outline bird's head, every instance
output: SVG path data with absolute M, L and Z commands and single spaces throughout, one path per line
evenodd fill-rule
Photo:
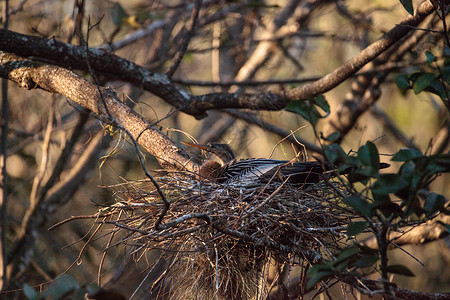
M 201 144 L 194 144 L 186 142 L 182 142 L 183 144 L 200 149 L 201 149 L 210 153 L 217 157 L 219 161 L 222 166 L 231 161 L 235 159 L 235 156 L 233 152 L 230 147 L 226 144 L 215 143 Z

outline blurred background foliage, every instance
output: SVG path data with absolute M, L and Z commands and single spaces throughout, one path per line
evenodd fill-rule
M 279 40 L 279 45 L 250 80 L 294 79 L 327 74 L 346 62 L 408 15 L 399 1 L 348 0 L 344 1 L 326 1 L 316 6 L 297 32 Z M 9 176 L 8 241 L 13 241 L 28 207 L 32 184 L 40 166 L 43 153 L 42 144 L 49 117 L 53 107 L 51 140 L 49 154 L 48 169 L 52 168 L 77 121 L 78 112 L 66 98 L 38 90 L 26 91 L 10 83 L 10 123 L 7 172 Z M 200 29 L 192 39 L 174 79 L 209 81 L 218 79 L 231 81 L 264 36 L 264 32 L 285 5 L 285 1 L 205 1 L 200 18 L 234 7 L 239 7 Z M 118 50 L 116 54 L 156 72 L 165 72 L 171 64 L 183 29 L 188 24 L 193 4 L 189 1 L 172 1 L 125 0 L 121 1 L 86 1 L 81 34 L 86 37 L 88 17 L 92 23 L 100 23 L 90 31 L 89 47 L 100 47 L 119 40 L 131 33 L 159 20 L 177 20 L 169 32 L 158 31 Z M 127 83 L 100 78 L 101 85 L 112 86 L 125 101 L 133 101 L 135 110 L 151 121 L 156 122 L 176 141 L 188 140 L 184 131 L 202 142 L 217 141 L 229 143 L 239 157 L 268 157 L 282 137 L 220 111 L 210 111 L 208 117 L 202 120 L 174 111 L 173 107 L 153 95 Z M 411 89 L 403 93 L 395 83 L 396 75 L 426 69 L 425 49 L 442 58 L 442 36 L 430 33 L 405 56 L 402 66 L 390 75 L 381 88 L 381 96 L 375 105 L 423 152 L 430 151 L 430 147 L 445 137 L 448 112 L 437 96 L 430 93 L 415 94 Z M 67 272 L 81 286 L 95 285 L 100 260 L 106 240 L 101 238 L 90 242 L 84 247 L 95 227 L 90 220 L 76 220 L 51 231 L 40 230 L 35 253 L 29 266 L 11 280 L 35 286 L 48 282 Z M 69 202 L 48 216 L 46 228 L 71 216 L 94 214 L 99 206 L 114 202 L 110 191 L 101 187 L 144 177 L 133 147 L 116 132 L 108 152 L 92 170 L 92 174 Z M 10 2 L 11 10 L 18 9 L 10 18 L 9 30 L 76 43 L 76 37 L 69 39 L 75 25 L 74 0 L 17 0 Z M 393 281 L 403 287 L 426 292 L 450 291 L 450 269 L 449 239 L 423 245 L 404 248 L 422 262 L 424 267 L 400 250 L 391 251 L 390 258 L 406 265 L 415 273 L 415 277 L 394 276 Z M 147 264 L 158 257 L 158 251 L 150 252 L 134 261 L 130 257 L 124 258 L 120 248 L 112 248 L 108 253 L 102 270 L 103 282 L 129 297 L 146 275 Z M 345 151 L 356 150 L 367 141 L 375 141 L 383 161 L 389 161 L 391 155 L 405 146 L 384 127 L 379 117 L 369 111 L 363 115 L 341 144 Z M 313 143 L 318 143 L 313 128 L 300 115 L 285 111 L 255 112 L 258 118 L 290 131 L 298 130 L 296 135 Z M 78 159 L 99 127 L 97 120 L 91 118 L 80 141 L 76 146 L 69 166 Z M 339 108 L 353 81 L 348 80 L 324 95 L 333 111 Z M 192 94 L 203 94 L 221 91 L 238 91 L 239 87 L 206 87 L 183 85 Z M 273 159 L 291 159 L 295 154 L 290 142 L 284 142 L 273 151 Z M 432 183 L 431 190 L 449 197 L 450 176 L 441 176 Z M 301 85 L 291 83 L 245 87 L 245 91 L 280 91 Z M 146 290 L 164 269 L 163 264 L 145 282 Z M 316 131 L 320 133 L 329 125 L 326 117 L 318 122 Z M 148 155 L 147 162 L 150 169 L 158 168 L 154 159 Z M 213 46 L 219 44 L 219 63 L 215 62 Z M 395 171 L 398 166 L 394 163 L 389 171 Z

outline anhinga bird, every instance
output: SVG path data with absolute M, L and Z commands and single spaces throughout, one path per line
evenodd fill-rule
M 204 150 L 216 156 L 219 161 L 211 160 L 206 161 L 199 167 L 199 178 L 208 179 L 215 182 L 224 183 L 238 182 L 243 185 L 249 185 L 267 183 L 272 180 L 277 181 L 288 179 L 289 182 L 297 184 L 312 184 L 336 174 L 335 169 L 331 164 L 319 162 L 294 162 L 286 160 L 264 159 L 260 158 L 256 159 L 248 159 L 236 160 L 233 152 L 228 145 L 212 143 L 205 145 L 187 143 L 183 142 L 184 144 Z M 388 167 L 383 164 L 381 168 Z

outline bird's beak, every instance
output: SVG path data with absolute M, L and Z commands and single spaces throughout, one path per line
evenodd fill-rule
M 195 144 L 187 142 L 180 141 L 182 142 L 180 143 L 196 148 L 201 149 L 207 151 L 211 149 L 205 145 L 199 144 Z

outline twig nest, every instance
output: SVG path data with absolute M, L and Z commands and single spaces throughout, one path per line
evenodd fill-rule
M 150 180 L 132 181 L 109 187 L 115 192 L 116 204 L 101 210 L 108 210 L 111 215 L 109 222 L 124 233 L 122 243 L 130 246 L 129 252 L 145 251 L 154 248 L 167 250 L 165 254 L 171 257 L 171 267 L 184 277 L 178 279 L 184 294 L 187 287 L 195 289 L 203 287 L 205 299 L 210 296 L 207 291 L 228 296 L 232 299 L 244 299 L 254 292 L 251 287 L 258 287 L 258 276 L 269 257 L 279 262 L 294 264 L 299 264 L 305 261 L 320 260 L 333 254 L 345 237 L 342 233 L 355 215 L 340 203 L 342 188 L 337 182 L 323 182 L 308 186 L 297 186 L 286 183 L 275 182 L 262 186 L 248 186 L 228 185 L 196 180 L 195 176 L 173 173 L 162 176 L 157 179 L 169 202 L 169 207 L 164 203 Z M 198 296 L 198 289 L 193 295 Z

